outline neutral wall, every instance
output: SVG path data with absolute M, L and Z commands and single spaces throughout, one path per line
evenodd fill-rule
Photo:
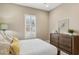
M 37 26 L 37 37 L 45 40 L 49 39 L 48 30 L 48 12 L 40 10 L 27 7 L 21 6 L 14 4 L 0 4 L 0 22 L 3 22 L 8 24 L 9 26 L 9 30 L 13 30 L 17 32 L 18 32 L 20 38 L 23 39 L 24 39 L 24 14 L 36 15 L 37 19 L 36 18 Z
M 50 10 L 49 16 L 50 20 L 49 25 L 50 23 L 50 32 L 53 32 L 57 30 L 58 28 L 58 21 L 64 19 L 69 19 L 69 28 L 72 29 L 77 30 L 75 31 L 79 32 L 79 4 L 62 4 L 62 5 L 55 9 L 51 11 Z M 65 31 L 65 30 L 64 29 L 64 31 Z

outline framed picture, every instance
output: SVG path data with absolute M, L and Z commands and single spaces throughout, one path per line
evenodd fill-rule
M 69 26 L 69 19 L 64 19 L 59 21 L 58 22 L 58 28 L 59 32 L 68 32 Z

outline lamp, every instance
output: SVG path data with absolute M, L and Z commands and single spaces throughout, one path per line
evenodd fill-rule
M 4 31 L 8 29 L 8 25 L 4 23 L 1 23 L 0 26 L 0 30 L 3 30 Z

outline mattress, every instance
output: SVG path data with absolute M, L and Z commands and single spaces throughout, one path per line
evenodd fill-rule
M 56 47 L 55 47 L 52 45 L 40 39 L 30 39 L 28 40 L 21 40 L 20 43 L 20 55 L 56 55 L 57 54 L 57 50 Z

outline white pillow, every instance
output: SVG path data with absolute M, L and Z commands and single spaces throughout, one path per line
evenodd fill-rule
M 3 42 L 3 38 L 5 41 L 11 42 L 13 39 L 13 37 L 17 36 L 17 33 L 13 31 L 9 30 L 5 30 L 7 31 L 0 31 L 1 36 L 0 37 Z
M 2 35 L 1 34 L 0 32 L 0 41 L 2 41 L 4 39 Z
M 7 42 L 7 40 L 3 37 L 1 33 L 0 34 L 0 42 Z
M 9 42 L 11 42 L 16 35 L 17 37 L 17 32 L 11 31 L 12 30 L 9 30 L 5 31 L 5 33 Z

